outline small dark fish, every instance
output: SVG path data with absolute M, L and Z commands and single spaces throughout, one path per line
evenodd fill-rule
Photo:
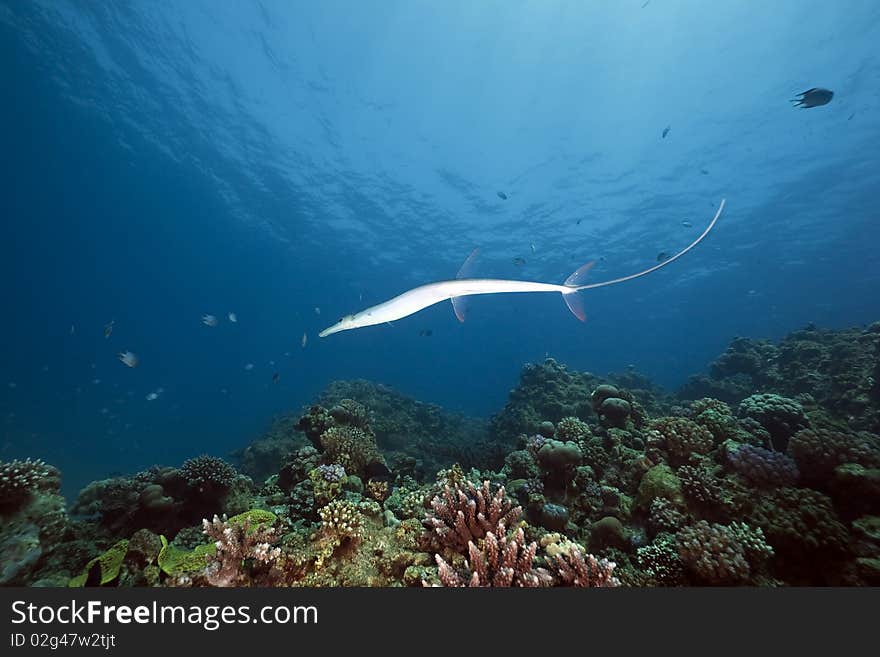
M 507 200 L 508 198 L 507 194 L 502 191 L 498 191 L 497 194 L 498 197 L 503 200 Z
M 275 372 L 272 377 L 272 382 L 277 384 L 280 380 L 280 373 L 276 372 Z
M 700 173 L 704 175 L 708 175 L 709 173 L 709 171 L 705 169 L 700 169 Z
M 853 119 L 855 115 L 855 111 L 854 113 L 850 114 L 848 118 L 847 117 L 847 121 L 849 121 Z
M 112 320 L 104 326 L 104 335 L 105 339 L 110 337 L 112 333 L 115 322 L 115 320 Z
M 582 221 L 582 219 L 578 219 L 576 222 L 576 225 L 580 225 Z
M 433 335 L 432 329 L 423 329 L 419 331 L 419 336 L 424 337 L 429 337 Z
M 834 93 L 830 90 L 822 88 L 812 88 L 804 92 L 798 94 L 799 98 L 789 99 L 795 107 L 810 108 L 827 104 L 832 100 Z
M 670 254 L 664 251 L 657 254 L 656 261 L 661 262 L 668 260 L 671 256 Z
M 524 258 L 520 257 L 514 257 L 512 261 L 514 265 L 518 266 L 522 266 L 526 264 L 526 260 Z
M 671 126 L 667 126 L 662 132 L 662 138 L 664 138 L 665 139 L 669 133 L 671 129 Z
M 643 9 L 647 7 L 650 2 L 650 0 L 646 0 L 642 6 L 640 7 Z

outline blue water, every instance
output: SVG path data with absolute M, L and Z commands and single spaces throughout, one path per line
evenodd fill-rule
M 880 185 L 880 6 L 874 0 L 746 2 L 627 0 L 616 2 L 241 2 L 87 3 L 70 0 L 1 0 L 0 5 L 2 192 L 0 196 L 0 459 L 40 457 L 62 468 L 67 493 L 113 471 L 130 471 L 207 452 L 221 456 L 255 439 L 275 415 L 307 404 L 334 378 L 368 378 L 472 416 L 488 416 L 502 407 L 523 363 L 553 356 L 571 367 L 603 374 L 632 366 L 671 389 L 706 367 L 734 336 L 777 338 L 808 323 L 840 328 L 880 319 L 880 224 L 875 197 Z M 653 265 L 659 252 L 676 252 L 699 234 L 724 196 L 728 209 L 706 242 L 671 266 L 638 281 L 587 293 L 587 324 L 576 322 L 557 295 L 503 295 L 473 299 L 468 322 L 459 325 L 447 302 L 389 325 L 318 338 L 316 332 L 348 314 L 426 282 L 451 278 L 473 247 L 480 246 L 479 276 L 560 282 L 587 260 L 597 259 L 592 281 L 622 276 Z M 810 86 L 834 89 L 831 104 L 797 110 L 787 101 Z M 115 356 L 126 349 L 139 355 L 140 365 L 129 370 Z M 220 319 L 213 329 L 200 323 L 207 312 Z

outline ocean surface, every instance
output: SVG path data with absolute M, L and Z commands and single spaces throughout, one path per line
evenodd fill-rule
M 810 322 L 831 329 L 880 319 L 880 221 L 876 199 L 880 183 L 880 5 L 872 0 L 747 2 L 624 0 L 615 3 L 535 2 L 103 2 L 0 0 L 0 143 L 3 151 L 0 200 L 0 461 L 37 456 L 61 469 L 69 496 L 94 479 L 207 453 L 222 456 L 251 442 L 280 413 L 298 411 L 334 380 L 364 378 L 472 417 L 488 417 L 502 408 L 523 364 L 551 356 L 575 369 L 604 374 L 633 368 L 672 391 L 708 365 L 735 336 L 775 339 Z M 472 249 L 479 246 L 478 276 L 560 283 L 586 261 L 596 260 L 591 282 L 639 272 L 688 245 L 705 228 L 722 198 L 728 204 L 714 231 L 693 252 L 646 278 L 585 293 L 587 323 L 577 322 L 556 293 L 473 297 L 467 322 L 458 323 L 447 301 L 396 322 L 319 338 L 318 332 L 350 314 L 424 283 L 452 278 Z M 813 86 L 835 91 L 829 104 L 804 110 L 788 102 Z M 139 366 L 127 368 L 116 355 L 136 353 Z

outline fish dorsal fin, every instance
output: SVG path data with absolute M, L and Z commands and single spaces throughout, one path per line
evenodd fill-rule
M 579 268 L 565 280 L 564 285 L 569 286 L 577 286 L 583 283 L 588 273 L 595 263 L 595 261 L 590 261 Z
M 460 268 L 455 279 L 462 279 L 472 277 L 474 263 L 479 252 L 479 248 L 475 248 L 466 259 Z M 467 301 L 468 297 L 464 296 L 462 297 L 452 297 L 451 300 L 454 312 L 459 322 L 465 322 L 467 311 Z

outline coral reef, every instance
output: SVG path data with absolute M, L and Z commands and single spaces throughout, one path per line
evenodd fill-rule
M 737 338 L 704 376 L 693 378 L 674 399 L 631 370 L 604 378 L 569 369 L 551 359 L 524 367 L 506 405 L 486 426 L 366 381 L 337 381 L 300 413 L 280 416 L 263 436 L 236 453 L 241 469 L 259 479 L 258 485 L 220 458 L 202 454 L 176 467 L 155 466 L 138 473 L 92 482 L 79 493 L 68 517 L 57 470 L 36 459 L 0 463 L 0 584 L 54 586 L 520 586 L 880 585 L 880 350 L 880 323 L 864 329 L 795 332 L 778 344 Z

